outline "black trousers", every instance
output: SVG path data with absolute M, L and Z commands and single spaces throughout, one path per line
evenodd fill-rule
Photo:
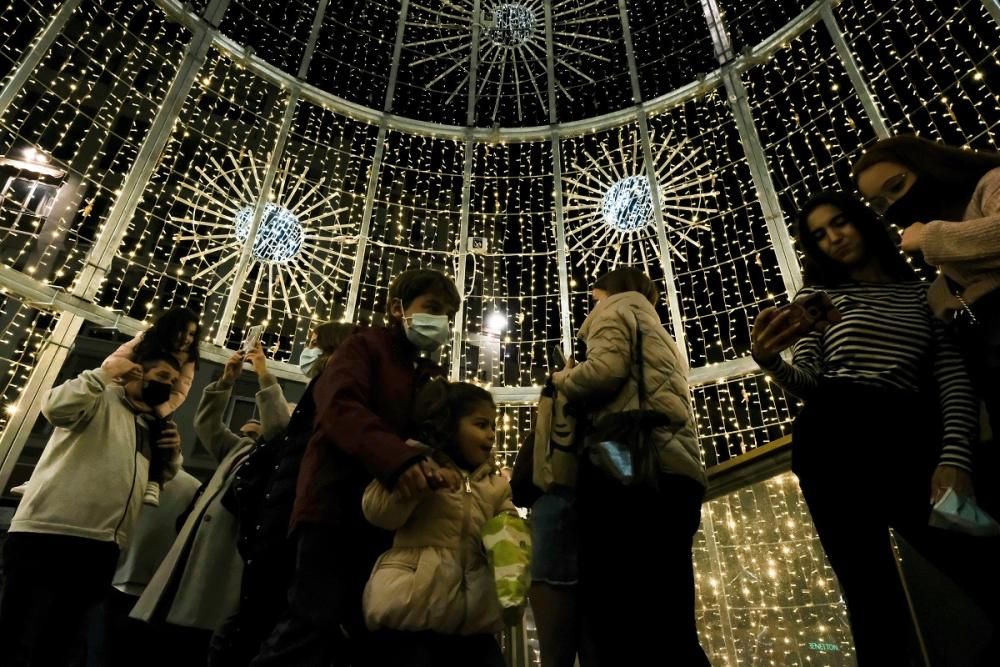
M 695 612 L 695 589 L 692 559 L 693 538 L 699 526 L 704 489 L 695 481 L 679 475 L 660 475 L 658 489 L 626 488 L 588 466 L 583 466 L 578 493 L 581 530 L 579 595 L 583 614 L 583 632 L 588 638 L 593 659 L 587 661 L 587 666 L 614 667 L 628 665 L 668 664 L 680 667 L 708 667 L 709 663 L 698 641 Z
M 338 505 L 340 513 L 334 524 L 301 524 L 296 528 L 297 552 L 296 566 L 289 592 L 289 607 L 286 616 L 278 624 L 253 662 L 254 667 L 326 667 L 330 665 L 358 667 L 383 667 L 377 660 L 377 648 L 363 620 L 362 594 L 377 558 L 391 546 L 392 533 L 376 528 L 366 521 L 361 511 L 361 500 L 364 484 L 359 483 L 339 490 L 343 495 Z
M 844 594 L 859 664 L 863 667 L 906 664 L 899 647 L 915 645 L 912 618 L 890 544 L 889 528 L 893 528 L 918 552 L 971 596 L 994 619 L 999 590 L 995 569 L 999 543 L 994 538 L 978 538 L 928 527 L 930 482 L 940 447 L 939 408 L 934 400 L 915 394 L 877 390 L 854 384 L 836 383 L 825 386 L 810 399 L 794 424 L 793 465 L 819 537 Z
M 378 646 L 379 658 L 375 664 L 396 667 L 504 667 L 505 663 L 502 653 L 495 637 L 491 635 L 453 636 L 429 632 L 405 632 L 383 631 L 376 634 L 374 638 Z
M 5 581 L 0 607 L 0 645 L 3 649 L 3 664 L 8 667 L 65 667 L 77 647 L 85 617 L 90 610 L 101 602 L 110 586 L 120 551 L 115 543 L 62 535 L 16 532 L 8 534 L 3 550 Z

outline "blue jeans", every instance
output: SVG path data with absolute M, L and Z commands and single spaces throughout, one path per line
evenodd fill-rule
M 531 519 L 532 541 L 531 581 L 563 586 L 576 584 L 579 579 L 578 559 L 580 535 L 575 493 L 573 489 L 556 487 L 543 494 L 532 507 Z

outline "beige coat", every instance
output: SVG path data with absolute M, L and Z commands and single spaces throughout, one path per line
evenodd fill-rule
M 378 559 L 364 592 L 364 612 L 367 625 L 372 630 L 383 628 L 407 631 L 432 631 L 453 635 L 467 635 L 499 632 L 504 626 L 493 578 L 481 539 L 482 529 L 486 522 L 501 512 L 515 513 L 509 483 L 487 463 L 470 475 L 464 472 L 464 484 L 460 491 L 441 489 L 414 500 L 404 501 L 377 481 L 370 483 L 363 497 L 364 515 L 376 526 L 396 532 L 392 548 Z
M 661 324 L 655 308 L 638 292 L 623 292 L 604 299 L 594 308 L 581 327 L 579 335 L 587 344 L 587 360 L 556 376 L 554 385 L 571 400 L 592 407 L 590 414 L 594 421 L 604 415 L 643 408 L 659 411 L 670 417 L 671 425 L 654 431 L 662 472 L 684 475 L 708 486 L 700 453 L 688 384 L 688 368 L 674 341 Z M 648 404 L 639 406 L 637 367 L 633 362 L 637 323 L 642 328 L 644 369 Z
M 232 480 L 234 473 L 254 445 L 253 440 L 233 434 L 222 421 L 232 390 L 213 383 L 206 387 L 195 418 L 195 429 L 198 436 L 218 461 L 219 465 L 180 531 L 173 545 L 132 611 L 131 617 L 149 622 L 160 604 L 169 604 L 165 621 L 176 625 L 214 630 L 238 608 L 243 562 L 237 550 L 238 519 L 220 503 Z M 261 420 L 262 438 L 269 439 L 281 433 L 287 425 L 290 415 L 279 384 L 274 383 L 258 392 L 256 398 Z M 178 587 L 172 600 L 166 600 L 165 593 L 176 578 Z

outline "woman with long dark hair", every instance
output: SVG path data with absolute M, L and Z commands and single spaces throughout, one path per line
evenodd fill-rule
M 805 285 L 797 300 L 814 294 L 839 313 L 839 318 L 830 313 L 821 329 L 811 327 L 800 308 L 764 309 L 755 321 L 752 336 L 753 357 L 782 387 L 806 402 L 794 425 L 792 462 L 819 536 L 845 595 L 859 665 L 901 665 L 900 646 L 907 646 L 912 633 L 908 608 L 890 546 L 888 528 L 893 527 L 931 561 L 987 599 L 996 592 L 994 578 L 984 577 L 973 585 L 969 578 L 982 573 L 963 550 L 961 537 L 928 527 L 930 504 L 950 488 L 965 496 L 972 496 L 970 445 L 977 425 L 976 403 L 962 359 L 943 322 L 933 317 L 927 307 L 926 290 L 893 244 L 888 229 L 871 209 L 847 194 L 832 192 L 815 196 L 802 207 L 798 221 L 798 237 L 804 253 Z M 783 361 L 779 353 L 792 346 L 792 362 Z
M 954 324 L 974 383 L 985 402 L 994 430 L 1000 427 L 1000 299 L 1000 153 L 956 148 L 914 136 L 897 136 L 875 143 L 854 165 L 854 176 L 860 190 L 873 207 L 902 228 L 902 250 L 921 254 L 925 262 L 940 269 L 940 274 L 930 287 L 928 301 L 935 315 Z

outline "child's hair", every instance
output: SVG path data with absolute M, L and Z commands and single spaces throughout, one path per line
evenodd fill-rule
M 633 267 L 625 266 L 614 269 L 599 277 L 593 285 L 594 289 L 604 290 L 609 296 L 630 291 L 637 292 L 645 297 L 651 304 L 656 305 L 659 297 L 659 292 L 654 283 L 645 273 Z
M 197 315 L 188 309 L 182 307 L 168 310 L 155 320 L 151 328 L 146 331 L 135 349 L 136 361 L 140 363 L 144 360 L 155 355 L 173 355 L 179 339 L 185 335 L 189 324 L 194 323 L 196 327 L 193 343 L 187 351 L 189 361 L 193 362 L 197 368 L 200 360 L 199 349 L 199 342 L 201 335 L 201 326 Z
M 413 414 L 419 440 L 435 449 L 446 450 L 452 449 L 456 443 L 460 418 L 468 415 L 478 406 L 485 403 L 495 407 L 495 403 L 490 392 L 479 386 L 463 382 L 449 382 L 443 379 L 435 379 L 428 383 L 419 393 L 414 403 Z
M 430 293 L 442 298 L 454 313 L 459 308 L 461 299 L 454 282 L 439 271 L 426 269 L 415 269 L 405 271 L 397 276 L 390 285 L 386 307 L 386 314 L 391 313 L 391 309 L 394 302 L 400 300 L 405 310 L 412 302 L 422 295 Z

